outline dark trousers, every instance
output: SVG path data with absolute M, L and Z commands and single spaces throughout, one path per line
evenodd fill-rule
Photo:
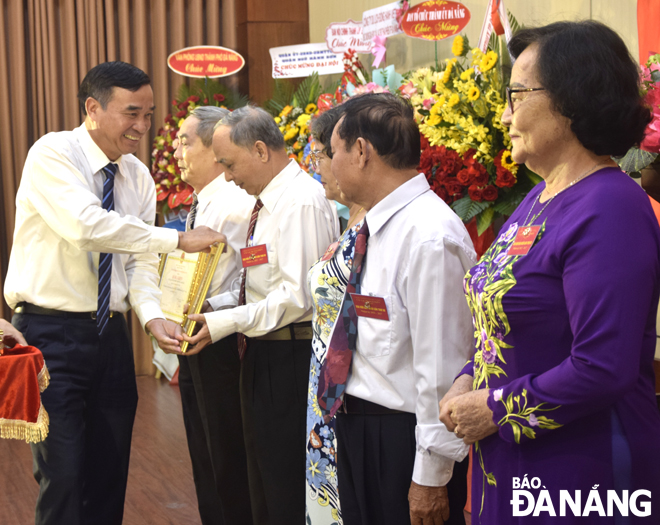
M 401 525 L 410 523 L 408 496 L 414 467 L 416 444 L 415 434 L 416 418 L 414 414 L 404 413 L 376 415 L 346 414 L 338 412 L 336 422 L 337 446 L 337 472 L 342 514 L 344 525 Z M 468 458 L 455 464 L 452 478 L 447 486 L 450 506 L 450 516 L 445 525 L 464 525 L 463 509 L 467 496 L 467 478 Z
M 247 469 L 247 464 L 242 425 L 239 384 L 240 364 L 237 348 L 236 335 L 232 335 L 211 345 L 198 354 L 189 356 L 179 356 L 179 381 L 184 421 L 192 465 L 200 515 L 203 525 L 252 525 Z
M 289 341 L 265 341 L 251 338 L 241 368 L 241 396 L 251 498 L 254 523 L 261 525 L 303 525 L 305 521 L 305 445 L 308 378 L 311 352 L 311 340 Z
M 13 325 L 23 332 L 27 341 L 42 351 L 51 377 L 50 384 L 42 394 L 42 401 L 50 419 L 49 435 L 45 441 L 32 445 L 34 475 L 40 486 L 35 521 L 36 525 L 117 525 L 122 523 L 129 463 L 131 436 L 138 399 L 132 350 L 125 319 L 121 314 L 111 318 L 102 338 L 98 335 L 95 321 L 30 314 L 16 314 L 13 318 Z

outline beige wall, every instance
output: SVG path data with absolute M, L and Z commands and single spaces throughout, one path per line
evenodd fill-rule
M 578 20 L 591 18 L 604 22 L 620 34 L 634 57 L 638 57 L 638 47 L 636 17 L 636 0 L 553 0 L 549 2 L 545 0 L 506 0 L 505 5 L 522 25 L 541 25 L 562 20 Z M 323 42 L 325 38 L 325 29 L 331 22 L 341 22 L 351 18 L 356 21 L 361 21 L 363 11 L 389 3 L 392 0 L 309 0 L 310 42 Z M 394 64 L 397 71 L 403 73 L 410 69 L 433 64 L 435 60 L 435 48 L 433 43 L 408 37 L 402 34 L 388 38 L 386 65 Z M 471 11 L 471 19 L 465 30 L 472 46 L 476 46 L 483 22 L 488 0 L 468 0 L 461 2 Z M 451 56 L 451 38 L 438 42 L 438 56 L 440 60 Z M 372 61 L 362 56 L 364 65 L 369 67 Z M 421 2 L 417 0 L 411 0 L 413 5 Z

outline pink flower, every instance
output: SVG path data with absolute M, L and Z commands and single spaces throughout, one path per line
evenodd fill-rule
M 537 418 L 534 414 L 530 414 L 529 418 L 529 422 L 530 426 L 536 427 L 534 426 L 539 426 L 539 423 Z
M 412 81 L 410 81 L 406 84 L 402 85 L 399 89 L 401 92 L 403 97 L 405 98 L 409 98 L 417 94 L 417 89 L 414 85 Z

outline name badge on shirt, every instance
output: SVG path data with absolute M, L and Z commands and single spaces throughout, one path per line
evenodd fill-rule
M 533 244 L 541 227 L 542 226 L 524 226 L 519 229 L 513 243 L 506 254 L 509 256 L 522 256 L 527 255 Z
M 389 316 L 384 298 L 380 297 L 355 294 L 351 294 L 353 300 L 357 316 L 383 320 L 389 320 Z
M 256 246 L 248 247 L 241 249 L 242 268 L 245 268 L 264 264 L 268 263 L 268 257 L 266 244 L 262 244 Z
M 321 260 L 322 261 L 327 261 L 332 258 L 335 252 L 339 245 L 339 241 L 337 241 L 329 246 Z

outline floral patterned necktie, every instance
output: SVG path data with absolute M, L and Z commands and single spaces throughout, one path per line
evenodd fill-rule
M 355 250 L 351 272 L 343 301 L 341 313 L 337 320 L 329 345 L 325 360 L 319 373 L 318 396 L 318 403 L 326 423 L 330 421 L 342 403 L 354 351 L 356 350 L 357 330 L 357 316 L 353 300 L 350 294 L 355 293 L 359 294 L 361 290 L 360 283 L 369 234 L 368 226 L 365 218 L 364 224 L 358 232 L 355 243 Z

